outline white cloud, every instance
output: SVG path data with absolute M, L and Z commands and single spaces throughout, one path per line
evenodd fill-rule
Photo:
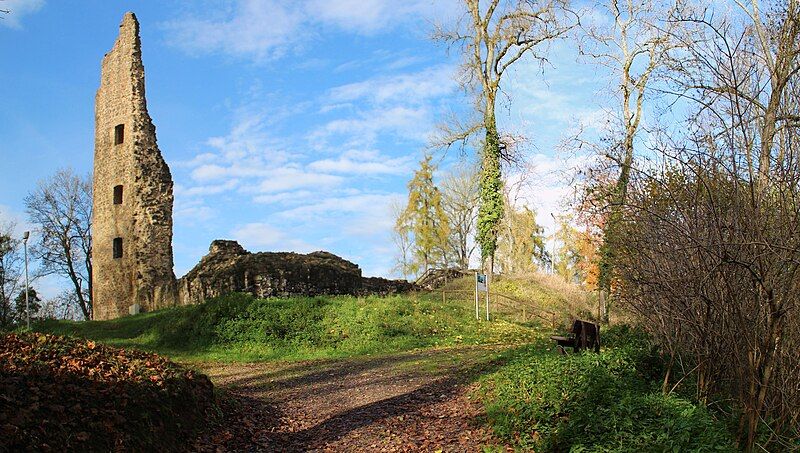
M 170 35 L 170 42 L 190 54 L 213 53 L 222 53 L 250 57 L 256 60 L 266 60 L 281 56 L 286 52 L 286 48 L 292 44 L 304 19 L 302 12 L 290 3 L 272 0 L 242 0 L 233 5 L 228 4 L 222 11 L 215 11 L 209 8 L 204 8 L 201 16 L 185 17 L 162 24 Z
M 283 192 L 303 188 L 325 189 L 337 186 L 343 182 L 343 177 L 313 172 L 308 172 L 300 169 L 288 167 L 283 167 L 272 170 L 269 176 L 264 179 L 259 183 L 252 190 L 259 193 L 270 193 Z
M 218 156 L 214 153 L 207 152 L 196 155 L 193 159 L 188 160 L 172 162 L 171 166 L 182 168 L 187 168 L 195 167 L 200 165 L 213 163 L 218 160 Z
M 189 225 L 195 225 L 199 222 L 205 222 L 217 216 L 215 210 L 207 206 L 201 206 L 194 206 L 176 207 L 174 215 L 176 220 Z
M 283 251 L 292 251 L 306 253 L 314 250 L 314 248 L 304 241 L 294 238 L 285 231 L 266 223 L 248 223 L 232 230 L 231 235 L 236 240 L 246 249 L 250 251 L 262 251 L 265 249 L 275 249 Z
M 281 212 L 280 217 L 294 220 L 313 221 L 324 224 L 335 225 L 346 235 L 352 237 L 380 236 L 387 237 L 394 224 L 394 219 L 391 213 L 391 204 L 402 199 L 403 195 L 392 193 L 388 194 L 360 194 L 325 198 L 317 202 Z
M 571 178 L 578 169 L 586 165 L 590 157 L 586 155 L 571 156 L 568 160 L 539 153 L 529 157 L 530 167 L 520 172 L 516 172 L 507 176 L 507 186 L 510 190 L 512 200 L 518 208 L 525 206 L 535 211 L 537 215 L 537 222 L 545 228 L 545 235 L 551 235 L 555 230 L 555 223 L 552 216 L 558 216 L 566 211 L 565 207 L 573 194 L 573 188 L 570 184 Z
M 317 193 L 307 190 L 300 190 L 298 191 L 287 192 L 272 194 L 258 195 L 253 198 L 253 202 L 264 204 L 277 204 L 296 203 L 301 202 L 313 197 Z
M 429 129 L 420 125 L 432 125 L 434 120 L 432 111 L 426 106 L 421 107 L 393 106 L 385 108 L 378 108 L 358 113 L 354 117 L 332 120 L 310 135 L 311 140 L 321 145 L 326 145 L 331 137 L 342 136 L 347 139 L 345 146 L 371 146 L 375 141 L 380 133 L 389 133 L 404 138 L 424 143 L 430 133 Z
M 240 0 L 234 3 L 226 3 L 221 9 L 204 8 L 201 15 L 189 15 L 164 23 L 163 27 L 170 36 L 169 41 L 189 54 L 221 53 L 263 61 L 277 58 L 316 39 L 319 27 L 332 27 L 359 34 L 372 34 L 412 20 L 416 23 L 421 16 L 430 19 L 450 17 L 456 10 L 456 0 L 408 0 L 401 2 L 390 0 L 310 0 L 291 2 L 275 0 Z
M 17 238 L 21 239 L 24 232 L 29 230 L 33 236 L 34 226 L 28 223 L 24 214 L 13 209 L 5 205 L 0 205 L 0 227 L 4 232 L 10 229 L 12 234 Z M 30 241 L 34 241 L 32 237 Z
M 337 158 L 333 159 L 323 159 L 311 163 L 308 167 L 313 170 L 330 173 L 369 175 L 389 174 L 400 175 L 408 173 L 410 169 L 411 157 L 407 156 L 396 158 L 390 158 L 374 151 L 366 151 L 350 150 L 345 152 Z
M 316 203 L 303 206 L 282 212 L 281 216 L 289 218 L 303 218 L 310 215 L 321 214 L 344 214 L 361 213 L 388 208 L 389 203 L 398 196 L 395 194 L 359 194 L 345 197 L 332 197 L 323 199 Z
M 251 162 L 226 164 L 222 165 L 216 164 L 202 165 L 192 170 L 191 175 L 194 180 L 203 182 L 220 180 L 235 177 L 239 178 L 258 177 L 268 176 L 270 173 L 270 169 L 264 162 L 254 158 Z
M 423 70 L 418 72 L 378 77 L 359 82 L 343 85 L 332 89 L 329 96 L 333 102 L 346 102 L 358 100 L 366 100 L 373 104 L 378 105 L 390 103 L 417 104 L 452 93 L 457 87 L 454 77 L 455 68 L 448 65 L 441 65 Z
M 179 184 L 175 184 L 175 193 L 176 197 L 187 197 L 209 195 L 219 194 L 234 189 L 238 186 L 239 182 L 237 179 L 233 179 L 221 184 L 218 184 L 195 186 L 187 188 Z
M 377 77 L 336 87 L 330 90 L 325 97 L 322 112 L 337 110 L 339 117 L 328 122 L 309 135 L 316 147 L 325 147 L 332 138 L 345 138 L 344 146 L 371 146 L 381 134 L 391 134 L 399 138 L 420 142 L 426 142 L 436 121 L 435 103 L 456 91 L 459 87 L 453 80 L 454 67 L 447 65 L 440 65 L 420 71 Z M 347 115 L 347 111 L 353 112 Z
M 307 0 L 306 9 L 312 20 L 328 25 L 336 26 L 344 30 L 364 34 L 368 34 L 392 28 L 402 23 L 411 21 L 418 23 L 422 17 L 430 21 L 448 19 L 460 11 L 458 0 L 405 0 L 401 2 L 394 0 Z M 426 20 L 421 28 L 427 26 Z
M 267 129 L 270 124 L 269 116 L 262 112 L 255 113 L 249 112 L 242 112 L 228 135 L 209 138 L 206 144 L 218 150 L 223 158 L 227 160 L 240 162 L 244 159 L 254 158 L 267 159 L 272 162 L 282 162 L 287 160 L 288 156 L 281 148 L 282 143 L 274 138 L 268 133 Z M 205 152 L 197 163 L 205 163 L 214 161 L 213 154 Z M 194 158 L 195 162 L 200 156 Z
M 9 14 L 0 14 L 0 25 L 6 26 L 10 28 L 18 29 L 22 28 L 21 19 L 25 16 L 39 11 L 45 4 L 45 0 L 6 0 L 0 3 L 0 9 L 9 11 Z

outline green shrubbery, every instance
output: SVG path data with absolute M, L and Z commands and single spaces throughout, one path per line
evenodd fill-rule
M 397 296 L 360 298 L 347 296 L 279 299 L 258 299 L 245 294 L 233 294 L 212 299 L 202 304 L 165 310 L 109 321 L 76 323 L 50 320 L 37 326 L 39 330 L 100 340 L 112 344 L 156 351 L 183 358 L 235 360 L 296 359 L 346 356 L 397 351 L 423 347 L 461 344 L 510 343 L 532 340 L 537 335 L 533 329 L 499 320 L 489 323 L 475 321 L 470 307 L 455 302 L 443 303 L 436 297 Z
M 642 334 L 623 328 L 610 330 L 605 336 L 606 346 L 601 354 L 587 353 L 562 356 L 554 352 L 551 344 L 543 341 L 513 353 L 507 364 L 498 371 L 482 379 L 482 391 L 489 419 L 499 436 L 522 447 L 545 451 L 734 451 L 732 439 L 724 424 L 715 420 L 707 410 L 683 398 L 663 395 L 660 390 L 661 360 Z

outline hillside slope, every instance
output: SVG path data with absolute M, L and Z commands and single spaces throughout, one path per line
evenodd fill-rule
M 212 299 L 202 304 L 168 309 L 106 321 L 78 322 L 45 320 L 34 327 L 38 331 L 76 336 L 123 347 L 130 347 L 157 352 L 185 360 L 223 360 L 227 361 L 292 360 L 385 353 L 425 347 L 465 344 L 517 344 L 533 340 L 544 327 L 537 323 L 519 323 L 502 318 L 490 323 L 475 320 L 472 304 L 453 298 L 443 301 L 438 293 L 383 297 L 365 297 L 333 296 L 309 298 L 257 299 L 245 294 L 233 294 Z

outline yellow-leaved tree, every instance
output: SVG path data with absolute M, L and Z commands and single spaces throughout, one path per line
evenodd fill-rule
M 447 255 L 449 232 L 448 220 L 442 205 L 442 196 L 440 191 L 433 182 L 433 174 L 435 168 L 430 155 L 425 155 L 408 186 L 409 192 L 407 205 L 396 220 L 395 230 L 398 235 L 406 238 L 411 245 L 412 253 L 411 259 L 407 266 L 411 273 L 423 272 L 433 267 L 449 265 Z

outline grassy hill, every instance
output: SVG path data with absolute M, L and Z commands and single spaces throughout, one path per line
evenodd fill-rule
M 464 344 L 505 344 L 501 358 L 492 369 L 474 377 L 479 384 L 475 396 L 485 404 L 487 421 L 501 439 L 518 448 L 539 451 L 733 451 L 733 442 L 723 420 L 693 400 L 692 395 L 663 394 L 660 387 L 666 367 L 662 358 L 644 334 L 624 327 L 604 328 L 604 348 L 600 354 L 559 355 L 547 337 L 554 329 L 559 330 L 573 317 L 592 318 L 597 301 L 579 288 L 542 274 L 519 278 L 497 278 L 493 285 L 493 321 L 476 321 L 472 277 L 457 279 L 434 292 L 386 297 L 324 297 L 273 299 L 259 299 L 243 294 L 230 294 L 198 305 L 174 308 L 107 321 L 84 322 L 46 321 L 34 326 L 39 331 L 81 337 L 111 345 L 157 352 L 183 361 L 222 361 L 299 360 L 384 354 L 420 348 L 456 346 Z
M 257 299 L 247 294 L 234 294 L 209 300 L 202 304 L 168 309 L 106 321 L 77 322 L 50 320 L 39 323 L 34 328 L 38 331 L 85 338 L 121 347 L 129 347 L 161 353 L 181 360 L 201 361 L 208 360 L 239 361 L 270 360 L 294 360 L 339 357 L 392 352 L 417 348 L 463 344 L 517 344 L 532 341 L 548 328 L 535 321 L 521 322 L 505 315 L 490 323 L 475 320 L 473 296 L 442 298 L 440 292 L 425 294 L 412 294 L 389 297 L 320 296 L 311 298 Z M 468 284 L 464 282 L 454 282 L 457 288 Z

